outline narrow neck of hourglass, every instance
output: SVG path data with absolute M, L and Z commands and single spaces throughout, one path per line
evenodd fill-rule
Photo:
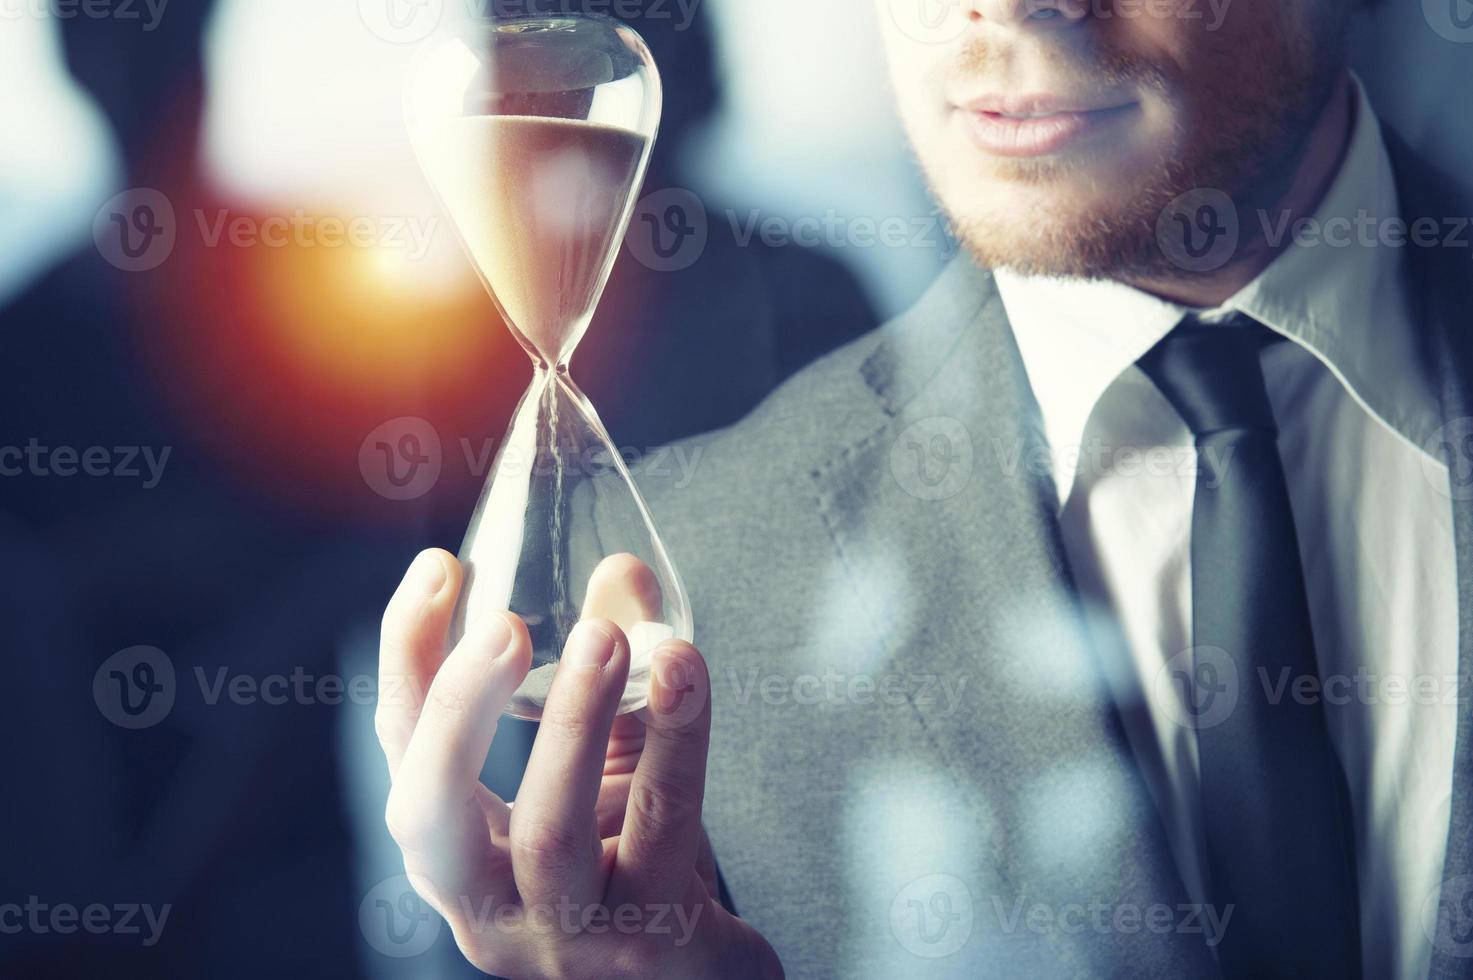
M 573 344 L 567 344 L 565 350 L 559 352 L 548 349 L 534 342 L 520 330 L 514 327 L 512 331 L 513 335 L 532 362 L 534 369 L 538 374 L 547 373 L 567 376 L 569 372 L 569 365 L 573 352 Z
M 531 362 L 536 375 L 541 376 L 547 374 L 568 375 L 572 351 L 553 356 L 546 352 L 518 329 L 512 328 L 511 332 Z
M 591 306 L 570 322 L 563 323 L 546 316 L 525 326 L 516 323 L 508 316 L 507 321 L 516 339 L 536 365 L 557 374 L 566 375 L 575 349 L 579 344 L 590 324 L 593 311 Z

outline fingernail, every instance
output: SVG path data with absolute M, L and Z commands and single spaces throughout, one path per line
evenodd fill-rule
M 576 667 L 601 668 L 607 665 L 613 654 L 616 644 L 614 639 L 605 629 L 594 623 L 585 621 L 576 625 L 569 638 L 565 652 L 564 659 Z
M 512 646 L 512 628 L 505 615 L 494 614 L 486 617 L 475 625 L 474 629 L 477 645 L 494 659 L 506 653 Z
M 693 690 L 692 672 L 677 653 L 666 650 L 657 650 L 654 660 L 654 672 L 658 680 L 652 700 L 655 710 L 662 714 L 671 714 L 681 705 L 687 694 Z
M 438 593 L 447 580 L 447 572 L 444 561 L 438 553 L 427 551 L 417 556 L 413 562 L 406 578 L 416 591 L 428 596 Z

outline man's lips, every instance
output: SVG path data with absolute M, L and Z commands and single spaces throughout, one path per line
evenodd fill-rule
M 1069 99 L 1051 96 L 986 96 L 960 105 L 970 138 L 983 150 L 994 155 L 1010 157 L 1035 157 L 1059 152 L 1122 121 L 1136 109 L 1136 104 L 1130 101 Z

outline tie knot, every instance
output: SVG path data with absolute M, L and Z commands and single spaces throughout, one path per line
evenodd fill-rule
M 1139 365 L 1181 416 L 1198 441 L 1224 431 L 1259 430 L 1277 434 L 1260 362 L 1260 352 L 1279 337 L 1253 319 L 1240 315 L 1224 323 L 1211 324 L 1189 317 L 1140 360 Z

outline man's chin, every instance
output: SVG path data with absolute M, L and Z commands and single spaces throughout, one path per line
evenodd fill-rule
M 1118 202 L 1113 208 L 1081 209 L 1062 214 L 1042 208 L 1005 215 L 959 217 L 953 214 L 953 231 L 978 264 L 991 269 L 1005 268 L 1024 275 L 1075 278 L 1127 279 L 1160 273 L 1167 262 L 1155 239 L 1155 221 L 1148 214 L 1122 213 Z
M 933 192 L 949 214 L 954 232 L 979 263 L 989 268 L 1006 268 L 1026 274 L 1090 278 L 1124 278 L 1158 274 L 1170 269 L 1155 237 L 1159 216 L 1188 183 L 1179 167 L 1168 162 L 1176 152 L 1163 141 L 1160 153 L 1141 145 L 1046 157 L 1007 159 L 988 157 L 984 162 L 955 153 L 946 158 L 946 167 L 929 171 Z

